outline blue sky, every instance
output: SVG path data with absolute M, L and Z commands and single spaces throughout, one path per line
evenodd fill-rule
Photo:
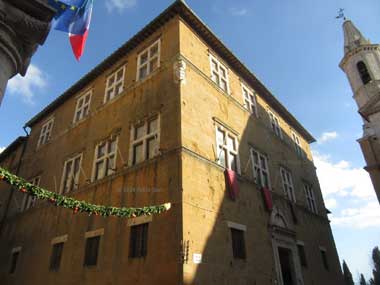
M 245 63 L 320 142 L 312 145 L 316 164 L 327 205 L 333 213 L 331 217 L 334 236 L 341 259 L 346 259 L 354 276 L 361 272 L 370 275 L 370 251 L 376 245 L 380 245 L 380 208 L 376 201 L 368 175 L 362 169 L 364 162 L 357 140 L 362 135 L 361 121 L 347 79 L 338 66 L 343 54 L 343 42 L 342 21 L 334 19 L 339 8 L 346 8 L 346 14 L 372 43 L 380 43 L 380 0 L 359 1 L 355 0 L 296 0 L 288 1 L 266 0 L 236 1 L 218 0 L 199 1 L 189 0 L 187 2 L 192 8 L 239 58 Z M 29 119 L 143 27 L 173 1 L 166 0 L 95 0 L 94 14 L 86 50 L 80 63 L 76 62 L 71 52 L 67 37 L 64 33 L 53 31 L 34 57 L 26 78 L 15 77 L 10 83 L 1 107 L 0 120 L 3 129 L 0 138 L 0 148 L 9 144 L 18 136 L 23 134 L 22 126 Z

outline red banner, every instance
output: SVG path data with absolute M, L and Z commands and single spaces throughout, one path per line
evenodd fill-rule
M 273 203 L 271 193 L 269 188 L 265 187 L 261 188 L 261 189 L 263 196 L 266 207 L 268 211 L 272 211 L 273 207 Z
M 239 194 L 239 188 L 237 179 L 237 175 L 235 171 L 226 169 L 224 173 L 225 174 L 226 188 L 228 189 L 230 196 L 230 198 L 234 201 L 236 200 Z

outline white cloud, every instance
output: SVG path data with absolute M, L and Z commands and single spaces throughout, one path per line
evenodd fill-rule
M 336 139 L 338 137 L 338 133 L 334 131 L 335 132 L 324 132 L 321 136 L 317 141 L 318 141 L 318 144 L 322 144 L 328 141 L 330 141 Z
M 337 207 L 337 203 L 336 199 L 332 198 L 328 198 L 330 199 L 326 199 L 325 202 L 324 200 L 326 208 L 330 210 L 335 208 Z
M 119 12 L 120 13 L 125 9 L 131 8 L 137 5 L 137 0 L 106 0 L 105 4 L 108 11 L 108 12 L 112 12 L 115 10 Z
M 315 151 L 313 151 L 314 162 L 317 168 L 317 172 L 319 179 L 322 191 L 326 199 L 331 195 L 335 194 L 339 196 L 349 196 L 364 199 L 368 199 L 374 197 L 374 190 L 368 173 L 364 169 L 352 167 L 349 162 L 343 160 L 337 163 L 332 162 L 329 156 L 322 155 Z
M 2 153 L 5 149 L 5 147 L 0 147 L 0 153 Z
M 333 225 L 352 228 L 361 229 L 372 227 L 380 227 L 380 208 L 379 204 L 376 199 L 376 201 L 370 202 L 362 206 L 363 207 L 345 209 L 341 211 L 339 216 L 335 217 L 334 215 L 330 218 Z
M 8 83 L 7 87 L 10 93 L 20 95 L 24 102 L 34 104 L 35 91 L 43 88 L 47 86 L 47 82 L 45 76 L 40 69 L 36 66 L 32 64 L 29 67 L 25 77 L 18 75 L 11 79 Z
M 334 226 L 344 227 L 356 229 L 362 229 L 372 227 L 380 227 L 380 208 L 369 175 L 364 169 L 352 167 L 348 161 L 342 160 L 336 163 L 331 160 L 330 156 L 323 155 L 313 150 L 314 163 L 317 168 L 317 172 L 320 184 L 325 200 L 325 204 L 328 209 L 335 209 L 330 218 Z M 349 205 L 348 208 L 339 210 L 339 206 L 343 207 Z
M 230 8 L 230 13 L 234 16 L 243 16 L 247 14 L 248 12 L 248 10 L 244 8 Z

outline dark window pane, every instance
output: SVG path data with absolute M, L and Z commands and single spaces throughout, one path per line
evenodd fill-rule
M 18 260 L 18 259 L 20 252 L 17 251 L 17 252 L 12 253 L 11 264 L 10 268 L 9 273 L 12 274 L 15 272 Z
M 86 242 L 85 257 L 84 262 L 84 266 L 93 266 L 97 264 L 98 253 L 100 238 L 100 236 L 96 236 L 96 237 L 87 238 Z
M 146 159 L 150 159 L 154 157 L 156 153 L 157 145 L 157 141 L 156 137 L 151 137 L 153 138 L 149 138 L 147 141 Z
M 142 142 L 133 146 L 133 165 L 137 164 L 138 163 L 143 161 L 143 144 Z
M 58 243 L 53 245 L 52 253 L 50 263 L 50 270 L 53 271 L 58 271 L 60 267 L 61 260 L 63 249 L 64 243 Z
M 297 245 L 300 261 L 300 262 L 303 267 L 307 267 L 307 262 L 305 253 L 304 246 L 300 244 Z
M 245 243 L 244 236 L 244 231 L 232 228 L 231 227 L 232 245 L 233 253 L 233 257 L 237 259 L 246 259 Z
M 326 270 L 329 270 L 329 266 L 326 254 L 326 251 L 322 250 L 320 251 L 321 253 L 321 255 L 324 267 Z
M 148 229 L 148 223 L 144 224 L 138 225 L 131 227 L 130 240 L 130 257 L 133 258 L 145 257 L 147 254 Z
M 104 160 L 101 161 L 96 163 L 95 178 L 95 180 L 103 178 L 105 174 L 104 171 L 105 173 L 104 164 L 105 164 Z

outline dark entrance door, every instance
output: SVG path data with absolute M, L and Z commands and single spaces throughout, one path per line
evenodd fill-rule
M 279 247 L 278 250 L 281 268 L 283 283 L 283 285 L 296 285 L 294 275 L 294 270 L 293 259 L 291 250 L 290 250 L 286 248 Z

